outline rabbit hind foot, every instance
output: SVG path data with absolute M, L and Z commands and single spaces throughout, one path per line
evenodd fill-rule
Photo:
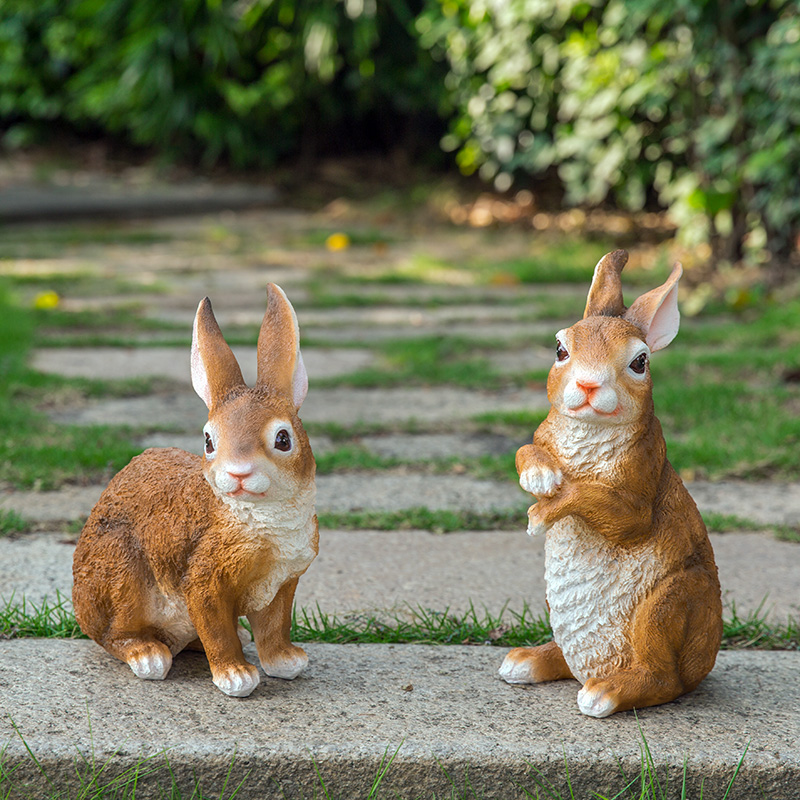
M 164 644 L 155 640 L 130 641 L 126 646 L 122 658 L 128 665 L 137 677 L 147 680 L 161 680 L 165 679 L 172 665 L 172 655 L 169 648 Z
M 597 718 L 604 718 L 618 712 L 658 705 L 674 700 L 686 691 L 678 677 L 661 674 L 657 677 L 642 667 L 619 671 L 604 678 L 589 678 L 577 695 L 577 703 L 580 711 L 585 715 Z
M 520 647 L 512 649 L 506 656 L 499 670 L 499 675 L 505 682 L 513 684 L 523 684 L 538 683 L 574 677 L 565 661 L 561 650 L 556 643 L 552 641 L 546 644 L 535 647 Z

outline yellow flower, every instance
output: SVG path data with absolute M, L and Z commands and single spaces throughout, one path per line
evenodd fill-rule
M 43 310 L 56 308 L 60 302 L 60 296 L 54 291 L 50 290 L 50 291 L 41 292 L 34 298 L 34 309 L 43 309 Z
M 344 233 L 339 232 L 330 235 L 326 240 L 326 245 L 327 249 L 333 252 L 347 249 L 350 245 L 350 239 L 348 235 Z

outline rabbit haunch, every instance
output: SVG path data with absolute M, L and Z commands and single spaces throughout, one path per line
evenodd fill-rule
M 709 539 L 697 507 L 668 461 L 661 426 L 654 415 L 649 354 L 668 345 L 678 331 L 677 284 L 682 269 L 677 264 L 665 284 L 639 297 L 628 310 L 622 302 L 620 274 L 628 255 L 619 250 L 602 258 L 596 268 L 583 319 L 557 334 L 556 360 L 546 383 L 552 410 L 534 434 L 533 443 L 519 449 L 516 460 L 521 486 L 539 499 L 529 510 L 529 533 L 545 532 L 545 577 L 554 641 L 541 647 L 512 649 L 501 666 L 500 675 L 511 684 L 576 677 L 585 684 L 577 698 L 581 712 L 599 718 L 619 711 L 667 702 L 696 687 L 713 666 L 722 633 L 720 587 Z
M 298 413 L 309 385 L 300 354 L 297 320 L 288 299 L 279 287 L 269 284 L 267 306 L 257 344 L 258 375 L 255 387 L 245 386 L 240 369 L 217 324 L 207 297 L 199 305 L 195 319 L 191 356 L 192 384 L 209 409 L 202 458 L 175 448 L 146 450 L 113 478 L 95 506 L 81 534 L 73 561 L 75 611 L 82 630 L 144 679 L 165 679 L 175 654 L 186 647 L 205 650 L 215 685 L 228 695 L 247 696 L 259 683 L 258 670 L 244 658 L 242 647 L 249 639 L 237 620 L 245 614 L 250 622 L 261 665 L 268 676 L 293 678 L 308 664 L 304 651 L 290 642 L 292 605 L 297 583 L 318 552 L 318 527 L 315 512 L 315 461 Z

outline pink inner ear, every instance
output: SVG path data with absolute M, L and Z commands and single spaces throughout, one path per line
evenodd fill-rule
M 292 386 L 294 404 L 296 409 L 300 408 L 307 395 L 308 389 L 308 377 L 307 373 L 300 350 L 298 348 Z
M 680 314 L 678 306 L 678 287 L 676 282 L 658 306 L 648 328 L 645 341 L 653 352 L 665 348 L 677 335 L 680 323 Z
M 191 351 L 191 375 L 193 388 L 209 409 L 211 408 L 211 393 L 207 373 L 199 349 L 197 327 L 197 318 L 195 318 Z

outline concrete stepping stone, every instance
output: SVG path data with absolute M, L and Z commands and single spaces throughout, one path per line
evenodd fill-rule
M 72 377 L 112 379 L 124 379 L 138 377 L 160 377 L 183 383 L 191 383 L 189 347 L 148 347 L 144 348 L 94 347 L 90 348 L 40 348 L 33 353 L 32 367 L 42 372 Z M 317 379 L 339 377 L 372 366 L 376 358 L 370 350 L 350 348 L 342 349 L 324 349 L 308 347 L 303 349 L 303 357 L 307 370 Z M 257 367 L 256 346 L 233 346 L 232 349 L 242 370 L 244 380 L 250 385 L 255 383 Z
M 534 618 L 545 611 L 544 538 L 526 536 L 522 517 L 519 531 L 438 533 L 422 531 L 339 531 L 322 528 L 319 554 L 297 587 L 296 606 L 344 617 L 352 614 L 393 612 L 402 615 L 416 608 L 465 613 L 472 602 L 480 618 L 485 610 L 498 617 L 505 606 L 519 614 L 527 604 Z M 757 610 L 777 624 L 800 619 L 800 547 L 761 533 L 711 534 L 725 602 L 742 618 Z M 54 603 L 57 595 L 71 597 L 74 537 L 55 534 L 33 534 L 0 541 L 0 597 L 39 603 L 45 597 Z
M 500 455 L 513 452 L 528 441 L 520 441 L 506 436 L 490 434 L 426 434 L 389 434 L 357 437 L 356 443 L 373 453 L 385 458 L 394 458 L 407 461 L 418 461 L 472 458 L 490 455 Z
M 309 437 L 313 452 L 318 457 L 344 446 L 360 447 L 382 458 L 421 462 L 433 460 L 471 458 L 515 452 L 524 442 L 500 435 L 484 434 L 419 434 L 359 436 L 345 442 L 336 442 L 324 434 L 311 433 Z M 203 441 L 201 433 L 186 434 L 168 433 L 153 433 L 138 440 L 143 450 L 149 447 L 176 447 L 201 455 L 203 448 Z
M 0 191 L 0 222 L 59 220 L 82 218 L 136 218 L 154 216 L 200 214 L 223 210 L 258 208 L 275 205 L 280 197 L 274 187 L 266 186 L 237 185 L 223 186 L 198 180 L 192 185 L 174 185 L 170 184 L 142 186 L 125 185 L 102 181 L 87 185 L 53 185 L 43 186 L 24 184 Z
M 395 511 L 420 507 L 431 509 L 480 512 L 518 510 L 524 523 L 525 513 L 532 500 L 514 481 L 500 482 L 476 479 L 465 475 L 430 475 L 415 473 L 406 468 L 378 473 L 351 472 L 317 476 L 317 509 L 321 512 L 342 512 L 366 510 Z M 716 483 L 694 482 L 686 485 L 702 511 L 735 515 L 761 525 L 797 525 L 800 520 L 800 483 L 780 484 L 729 481 Z M 0 495 L 0 508 L 14 511 L 28 519 L 45 523 L 86 517 L 102 491 L 102 486 L 72 487 L 53 492 L 15 491 Z
M 202 432 L 189 434 L 177 433 L 155 433 L 142 437 L 138 441 L 142 449 L 155 448 L 176 447 L 199 455 L 203 453 L 204 443 Z M 335 446 L 330 438 L 321 434 L 314 434 L 309 437 L 313 452 L 318 456 L 334 450 Z
M 0 704 L 7 712 L 0 721 L 5 769 L 36 798 L 53 794 L 25 748 L 30 748 L 55 786 L 76 786 L 76 753 L 90 754 L 103 769 L 103 781 L 138 763 L 144 754 L 157 756 L 146 768 L 156 766 L 163 751 L 183 796 L 200 780 L 204 796 L 221 796 L 228 776 L 228 792 L 246 778 L 236 796 L 244 800 L 321 795 L 320 774 L 328 797 L 367 797 L 383 759 L 398 751 L 381 787 L 381 795 L 401 798 L 450 796 L 453 786 L 486 798 L 521 796 L 520 785 L 535 796 L 534 767 L 566 797 L 565 757 L 574 797 L 616 793 L 625 785 L 619 770 L 631 778 L 639 775 L 643 734 L 658 768 L 669 768 L 669 785 L 680 785 L 685 764 L 689 797 L 702 796 L 722 797 L 748 742 L 750 746 L 734 787 L 735 796 L 793 798 L 800 783 L 800 718 L 794 711 L 800 704 L 800 653 L 722 652 L 711 675 L 693 692 L 668 704 L 599 721 L 582 716 L 576 707 L 577 682 L 569 680 L 533 687 L 509 686 L 496 677 L 502 651 L 488 647 L 389 645 L 308 645 L 309 668 L 293 682 L 265 678 L 247 700 L 226 697 L 213 686 L 205 657 L 199 653 L 180 653 L 165 681 L 142 681 L 91 641 L 25 639 L 0 642 Z M 158 796 L 152 781 L 159 777 L 169 785 L 169 773 L 139 780 L 137 795 Z M 255 661 L 253 646 L 246 646 L 246 658 Z
M 576 320 L 544 321 L 472 322 L 468 321 L 445 324 L 427 325 L 421 319 L 418 324 L 410 324 L 399 326 L 377 326 L 371 327 L 343 325 L 337 327 L 329 326 L 301 325 L 301 337 L 326 344 L 372 342 L 434 337 L 451 336 L 472 340 L 479 344 L 483 342 L 502 342 L 506 341 L 514 343 L 532 341 L 541 342 L 546 339 L 554 339 L 555 333 L 560 329 L 566 327 Z
M 544 389 L 513 389 L 486 392 L 448 387 L 427 387 L 356 389 L 348 388 L 314 389 L 312 377 L 309 394 L 301 410 L 303 422 L 334 423 L 347 426 L 360 423 L 375 424 L 402 424 L 414 421 L 424 424 L 446 423 L 494 412 L 529 410 L 545 410 L 549 407 Z M 192 391 L 179 392 L 143 397 L 106 399 L 88 402 L 79 408 L 59 411 L 51 415 L 55 421 L 81 425 L 102 424 L 147 427 L 155 424 L 185 432 L 200 431 L 207 420 L 207 409 Z
M 518 509 L 523 521 L 528 507 L 532 501 L 515 482 L 502 483 L 456 475 L 428 475 L 399 470 L 380 473 L 343 473 L 319 476 L 317 480 L 317 511 L 344 512 L 366 510 L 397 511 L 410 508 L 421 507 L 433 510 L 446 510 L 484 512 Z

